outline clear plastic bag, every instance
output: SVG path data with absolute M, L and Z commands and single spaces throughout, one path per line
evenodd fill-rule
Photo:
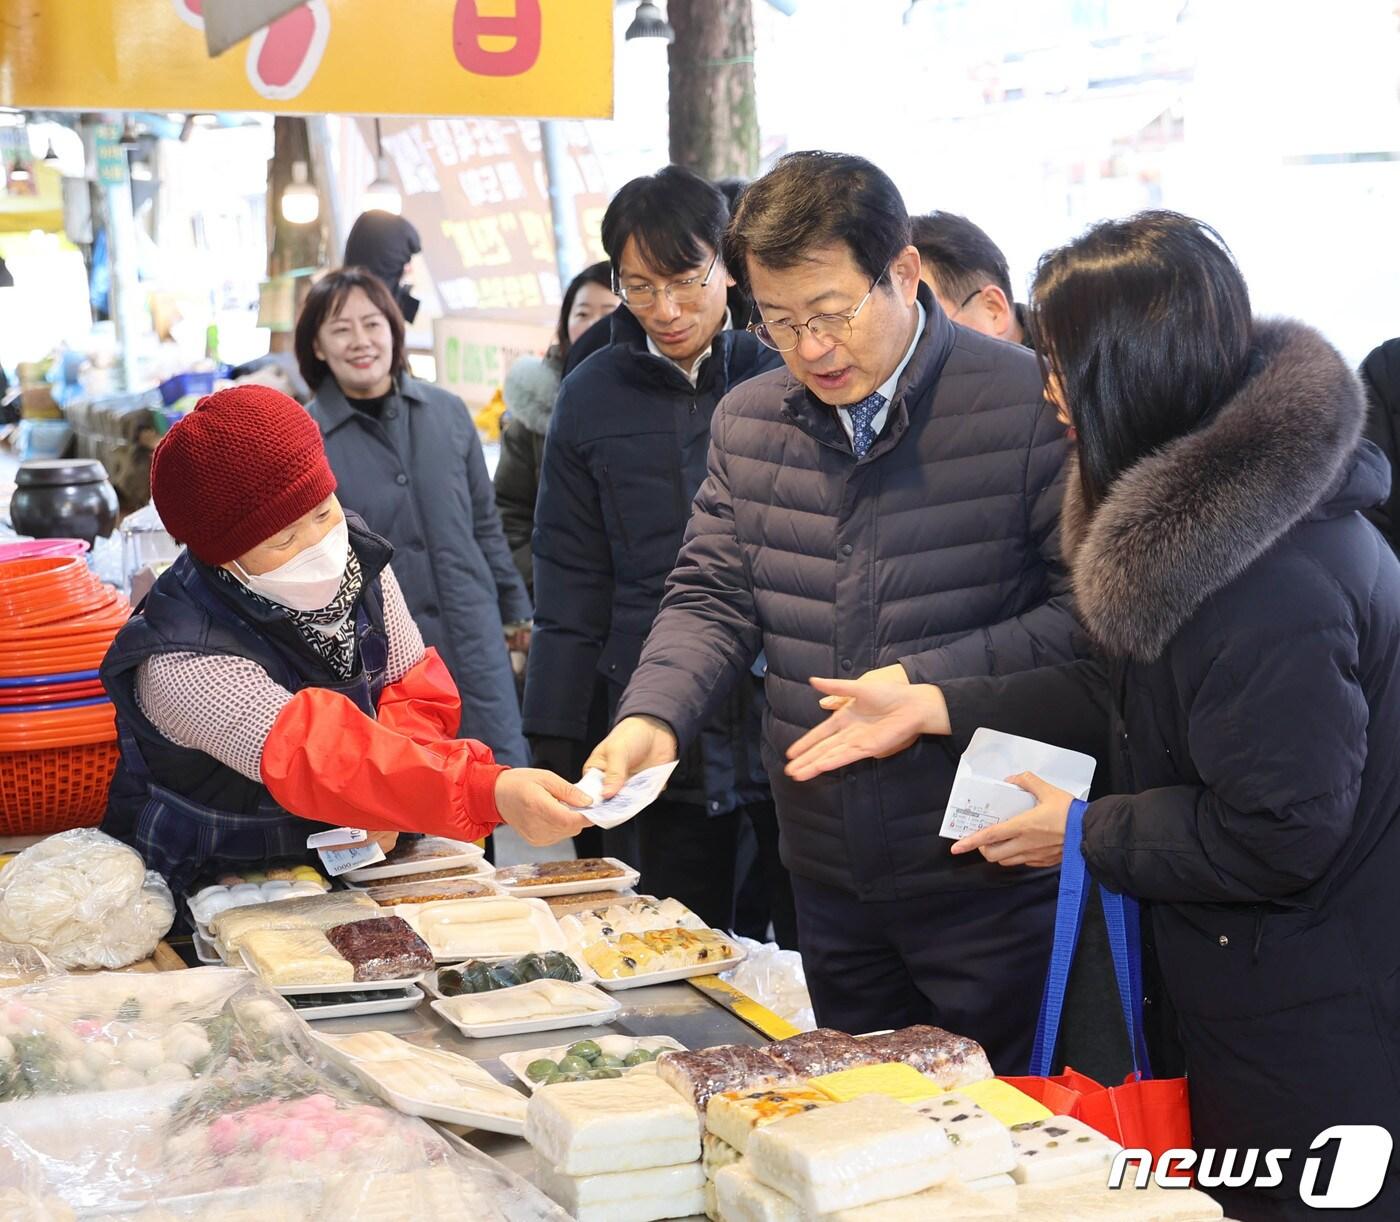
M 47 1040 L 46 1061 L 108 1055 L 127 1069 L 146 1064 L 145 1053 L 128 1063 L 127 1048 L 153 1045 L 190 1072 L 179 1076 L 145 1071 L 142 1085 L 127 1085 L 124 1077 L 70 1094 L 71 1080 L 53 1081 L 54 1090 L 0 1102 L 0 1220 L 116 1216 L 150 1222 L 214 1219 L 224 1222 L 396 1222 L 409 1218 L 463 1217 L 484 1222 L 566 1222 L 567 1216 L 536 1190 L 485 1156 L 376 1101 L 350 1075 L 323 1058 L 308 1030 L 283 1001 L 240 971 L 210 968 L 174 973 L 74 975 L 0 993 L 0 1021 L 26 1021 Z
M 743 937 L 736 939 L 748 953 L 746 959 L 735 968 L 722 974 L 723 979 L 802 1031 L 813 1031 L 817 1026 L 807 985 L 801 957 L 799 952 L 784 950 L 772 943 L 763 944 Z
M 172 893 L 158 874 L 148 871 L 138 852 L 95 829 L 77 829 L 46 838 L 20 853 L 0 875 L 0 938 L 35 948 L 63 968 L 121 968 L 149 957 L 174 922 L 175 908 Z
M 0 941 L 0 988 L 7 988 L 30 983 L 56 975 L 64 975 L 64 969 L 52 962 L 49 958 L 32 946 Z M 4 1222 L 4 1211 L 0 1208 L 0 1222 Z

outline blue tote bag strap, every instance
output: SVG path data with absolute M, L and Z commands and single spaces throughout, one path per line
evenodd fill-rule
M 1071 804 L 1066 825 L 1065 846 L 1061 870 L 1052 952 L 1036 1030 L 1029 1072 L 1033 1076 L 1051 1076 L 1068 981 L 1077 945 L 1090 884 L 1079 844 L 1082 834 L 1082 819 L 1087 803 L 1076 801 Z
M 1143 1024 L 1140 912 L 1136 899 L 1102 889 L 1088 876 L 1081 849 L 1085 801 L 1077 800 L 1071 804 L 1067 820 L 1052 953 L 1035 1036 L 1029 1073 L 1033 1076 L 1051 1077 L 1069 976 L 1078 943 L 1086 903 L 1093 891 L 1100 894 L 1123 1018 L 1127 1029 L 1135 1074 L 1140 1080 L 1152 1077 Z
M 1144 1029 L 1140 915 L 1140 908 L 1135 898 L 1099 887 L 1120 1001 L 1129 1038 L 1135 1076 L 1141 1080 L 1151 1079 L 1152 1075 Z

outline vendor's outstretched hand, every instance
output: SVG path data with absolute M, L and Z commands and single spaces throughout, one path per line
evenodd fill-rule
M 987 861 L 1005 866 L 1050 867 L 1059 865 L 1062 860 L 1067 818 L 1074 797 L 1030 772 L 1006 778 L 1007 782 L 1030 793 L 1038 804 L 1029 811 L 980 830 L 956 842 L 950 849 L 954 855 L 979 850 Z
M 586 807 L 592 804 L 588 795 L 556 774 L 539 769 L 513 768 L 500 773 L 496 780 L 494 795 L 497 809 L 503 820 L 532 845 L 546 846 L 576 835 L 589 824 L 588 820 L 569 806 Z
M 633 775 L 654 766 L 672 762 L 678 758 L 678 745 L 675 735 L 664 722 L 650 716 L 631 716 L 620 721 L 605 739 L 596 746 L 584 765 L 585 772 L 596 768 L 605 774 L 601 797 L 608 799 L 616 795 Z
M 924 734 L 950 734 L 948 711 L 941 691 L 937 686 L 873 681 L 865 677 L 855 681 L 813 678 L 810 683 L 825 696 L 823 707 L 833 698 L 840 702 L 835 712 L 789 747 L 786 774 L 796 780 L 803 781 L 863 759 L 888 757 L 906 749 Z

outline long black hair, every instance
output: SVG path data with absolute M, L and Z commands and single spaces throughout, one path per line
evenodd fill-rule
M 1094 510 L 1120 474 L 1158 448 L 1200 426 L 1235 393 L 1248 374 L 1252 341 L 1252 316 L 1247 286 L 1227 246 L 1213 227 L 1171 211 L 1157 210 L 1095 225 L 1080 238 L 1041 257 L 1032 290 L 1030 323 L 1045 372 L 1056 379 L 1078 437 L 1079 472 L 1086 508 Z
M 551 354 L 562 365 L 567 359 L 571 344 L 568 332 L 569 319 L 577 295 L 586 284 L 600 285 L 612 292 L 612 278 L 610 265 L 606 260 L 589 266 L 573 278 L 564 293 L 558 320 L 555 343 Z

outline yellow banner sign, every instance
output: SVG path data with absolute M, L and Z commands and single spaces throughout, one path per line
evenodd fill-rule
M 203 0 L 0 0 L 0 105 L 36 109 L 188 111 L 568 117 L 609 117 L 612 109 L 613 0 L 308 0 L 216 59 L 209 58 L 203 28 Z

